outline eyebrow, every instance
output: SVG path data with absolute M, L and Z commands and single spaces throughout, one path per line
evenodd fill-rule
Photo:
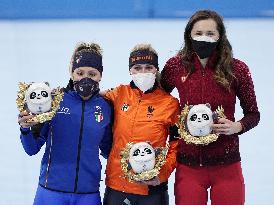
M 216 30 L 208 30 L 206 31 L 205 32 L 214 32 L 215 34 Z M 197 30 L 195 31 L 193 32 L 203 32 L 205 31 L 199 30 Z
M 134 66 L 138 67 L 137 66 L 139 67 L 144 66 L 153 66 L 150 64 L 135 64 Z

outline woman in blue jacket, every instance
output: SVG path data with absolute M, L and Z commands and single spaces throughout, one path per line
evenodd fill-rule
M 99 192 L 99 188 L 101 169 L 101 164 L 99 158 L 99 147 L 101 150 L 101 154 L 106 158 L 110 151 L 112 143 L 111 120 L 111 106 L 98 94 L 99 90 L 99 81 L 101 80 L 103 68 L 102 63 L 102 51 L 98 44 L 89 44 L 81 43 L 76 48 L 72 57 L 70 70 L 71 72 L 71 79 L 66 89 L 64 89 L 64 96 L 59 108 L 52 120 L 47 122 L 40 126 L 39 130 L 35 132 L 36 123 L 27 123 L 26 121 L 34 116 L 27 113 L 20 113 L 18 121 L 20 126 L 21 134 L 20 138 L 25 152 L 29 155 L 33 155 L 39 152 L 42 146 L 46 143 L 45 152 L 42 160 L 39 180 L 39 184 L 34 201 L 34 205 L 100 205 L 101 201 Z

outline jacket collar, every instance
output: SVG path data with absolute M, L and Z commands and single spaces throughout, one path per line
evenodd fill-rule
M 152 88 L 144 92 L 144 94 L 146 94 L 154 92 L 159 86 L 158 87 L 158 83 L 155 79 L 155 82 Z M 143 91 L 140 91 L 140 90 L 135 84 L 132 80 L 130 83 L 130 87 L 133 89 L 137 89 L 141 92 Z
M 214 69 L 217 62 L 217 51 L 215 50 L 209 58 L 205 67 L 205 68 Z M 192 54 L 192 58 L 194 63 L 194 67 L 197 68 L 201 68 L 199 67 L 203 68 L 202 67 L 201 63 L 196 53 L 194 51 Z
M 89 99 L 85 100 L 83 100 L 81 96 L 74 90 L 66 90 L 68 91 L 64 91 L 66 92 L 75 98 L 81 101 L 89 102 L 87 101 L 93 100 L 99 97 L 100 97 L 99 92 L 99 91 L 93 94 Z

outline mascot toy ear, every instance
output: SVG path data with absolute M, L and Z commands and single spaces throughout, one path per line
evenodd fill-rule
M 149 141 L 147 141 L 145 142 L 152 146 L 151 142 Z
M 43 82 L 48 86 L 50 86 L 49 82 Z
M 213 122 L 216 123 L 218 120 L 218 116 L 217 112 L 213 112 L 212 115 Z
M 211 109 L 211 105 L 208 103 L 204 104 L 209 108 Z
M 132 168 L 131 164 L 130 164 L 128 160 L 127 164 L 128 166 L 128 170 L 131 170 Z
M 156 148 L 155 151 L 155 157 L 158 157 L 161 153 L 161 148 Z
M 195 105 L 189 105 L 189 111 L 193 106 Z

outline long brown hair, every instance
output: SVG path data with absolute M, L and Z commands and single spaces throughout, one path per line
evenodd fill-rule
M 233 57 L 231 44 L 229 42 L 226 35 L 226 30 L 222 18 L 219 14 L 214 11 L 208 10 L 200 10 L 193 14 L 187 24 L 185 29 L 184 36 L 184 46 L 178 53 L 182 58 L 183 63 L 187 68 L 190 74 L 194 71 L 194 66 L 192 62 L 192 58 L 193 52 L 191 41 L 191 32 L 193 27 L 195 23 L 201 20 L 211 19 L 215 21 L 217 25 L 217 29 L 220 35 L 218 43 L 216 50 L 217 60 L 215 68 L 215 75 L 214 77 L 217 82 L 224 87 L 229 90 L 232 82 L 235 77 L 232 72 L 232 65 Z

